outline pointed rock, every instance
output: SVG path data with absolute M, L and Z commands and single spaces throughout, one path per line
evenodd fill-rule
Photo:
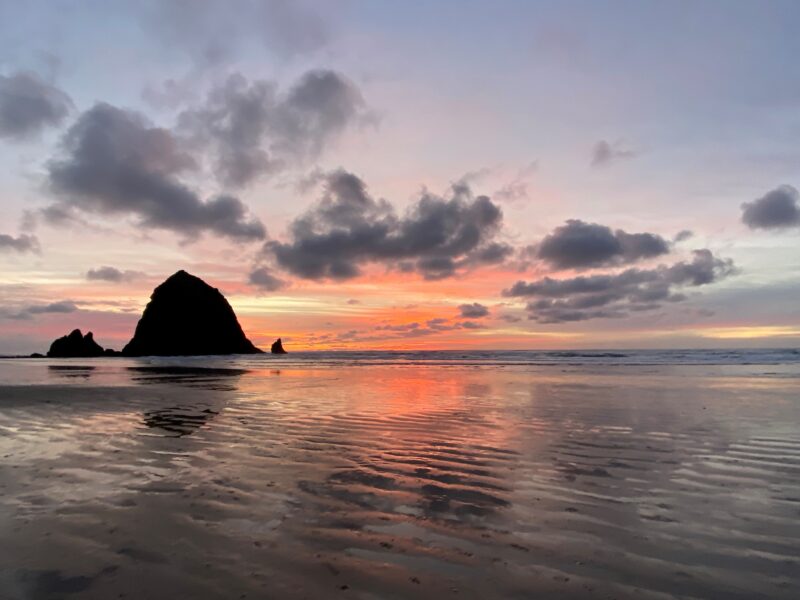
M 83 357 L 91 357 L 102 356 L 104 353 L 104 349 L 94 341 L 92 332 L 88 332 L 84 337 L 79 329 L 75 329 L 69 335 L 56 339 L 52 344 L 46 356 L 56 358 Z
M 262 353 L 246 337 L 231 306 L 219 290 L 210 286 L 201 279 L 181 270 L 171 276 L 155 289 L 136 328 L 134 336 L 121 352 L 126 356 L 176 356 Z
M 287 351 L 283 348 L 281 338 L 279 338 L 271 345 L 271 354 L 287 354 Z

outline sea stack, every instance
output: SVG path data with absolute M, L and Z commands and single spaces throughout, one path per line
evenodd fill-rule
M 79 329 L 75 329 L 69 335 L 56 339 L 52 344 L 46 356 L 52 358 L 93 357 L 102 356 L 105 352 L 103 348 L 93 340 L 93 332 L 89 332 L 84 336 Z
M 212 287 L 199 278 L 181 270 L 171 276 L 155 289 L 136 328 L 133 338 L 122 350 L 123 356 L 179 356 L 202 355 L 244 354 L 262 353 L 246 337 L 231 306 L 219 290 Z
M 271 354 L 287 354 L 287 351 L 283 348 L 281 338 L 279 338 L 271 345 Z

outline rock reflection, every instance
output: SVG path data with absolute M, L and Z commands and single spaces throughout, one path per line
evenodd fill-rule
M 235 383 L 238 378 L 249 371 L 242 369 L 181 366 L 136 366 L 127 368 L 134 382 L 142 384 L 176 384 L 218 391 L 231 391 L 236 389 Z M 143 423 L 149 428 L 160 430 L 171 437 L 182 437 L 190 435 L 204 426 L 221 412 L 219 408 L 207 406 L 202 408 L 196 404 L 171 406 L 144 411 Z
M 89 379 L 97 367 L 85 365 L 48 365 L 48 371 L 60 377 L 76 379 Z
M 237 378 L 247 373 L 248 370 L 243 369 L 212 367 L 174 366 L 135 366 L 126 368 L 131 375 L 132 382 L 151 384 L 180 384 L 205 387 L 212 389 L 235 389 L 231 387 L 219 387 L 230 383 L 232 378 Z
M 200 410 L 177 406 L 145 412 L 143 422 L 148 427 L 162 430 L 175 437 L 181 437 L 190 435 L 205 425 L 208 421 L 217 416 L 220 412 L 208 408 Z

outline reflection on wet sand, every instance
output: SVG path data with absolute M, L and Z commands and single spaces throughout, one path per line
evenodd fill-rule
M 207 408 L 192 413 L 192 408 L 177 406 L 145 412 L 143 422 L 148 427 L 160 429 L 170 434 L 180 437 L 186 435 L 190 435 L 203 426 L 220 412 Z
M 217 366 L 130 364 L 125 364 L 117 359 L 90 365 L 65 361 L 59 364 L 36 365 L 26 364 L 21 365 L 31 378 L 30 384 L 38 384 L 54 382 L 74 382 L 91 379 L 94 384 L 99 386 L 103 385 L 156 384 L 178 384 L 209 389 L 234 390 L 237 379 L 248 373 L 248 369 Z M 45 369 L 49 377 L 39 379 L 32 375 L 32 366 Z
M 175 384 L 218 391 L 235 390 L 235 380 L 248 372 L 244 369 L 172 366 L 135 366 L 127 368 L 133 382 L 141 384 Z M 216 417 L 220 411 L 208 407 L 202 408 L 192 404 L 165 407 L 145 411 L 143 421 L 146 426 L 163 431 L 167 434 L 179 437 L 190 435 Z
M 96 368 L 95 366 L 69 365 L 48 365 L 48 371 L 58 376 L 66 378 L 75 378 L 88 379 L 92 374 Z
M 185 366 L 131 366 L 126 368 L 133 382 L 143 384 L 179 384 L 210 389 L 234 389 L 235 379 L 249 372 L 244 369 Z
M 284 368 L 280 370 L 205 369 L 136 365 L 126 372 L 134 384 L 115 388 L 63 386 L 47 392 L 54 403 L 44 404 L 37 388 L 4 389 L 0 423 L 0 531 L 7 551 L 0 554 L 0 588 L 12 599 L 151 597 L 232 598 L 327 598 L 334 595 L 391 598 L 796 598 L 800 583 L 798 510 L 800 461 L 796 379 L 681 377 L 665 373 L 566 375 L 512 369 L 359 367 L 333 370 Z

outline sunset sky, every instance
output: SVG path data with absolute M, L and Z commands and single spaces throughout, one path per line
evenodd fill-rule
M 73 328 L 93 331 L 100 344 L 119 349 L 129 338 L 153 288 L 179 268 L 201 277 L 227 295 L 249 337 L 262 348 L 281 335 L 288 349 L 557 348 L 796 346 L 800 343 L 800 84 L 798 74 L 800 3 L 793 1 L 560 2 L 443 0 L 438 2 L 326 1 L 52 1 L 0 2 L 0 354 L 40 351 Z

